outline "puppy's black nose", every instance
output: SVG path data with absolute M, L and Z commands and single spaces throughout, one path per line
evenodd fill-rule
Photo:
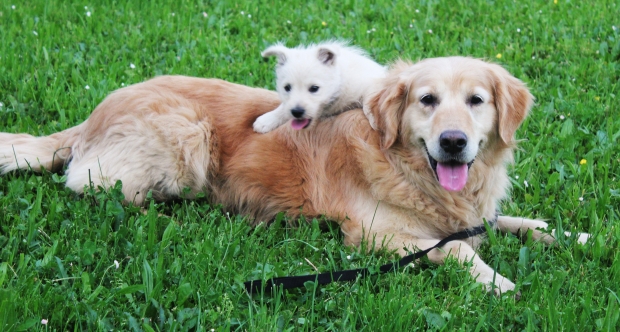
M 298 119 L 303 117 L 304 113 L 305 115 L 305 111 L 303 108 L 299 107 L 294 107 L 296 108 L 291 109 L 291 113 L 294 117 Z
M 440 146 L 445 152 L 453 154 L 462 152 L 467 145 L 467 138 L 466 134 L 461 131 L 453 130 L 443 132 L 440 136 Z

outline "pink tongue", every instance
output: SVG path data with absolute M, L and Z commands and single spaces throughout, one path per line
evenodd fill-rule
M 295 130 L 299 130 L 304 128 L 309 124 L 310 120 L 308 119 L 293 119 L 291 123 L 292 128 Z
M 438 163 L 436 169 L 438 178 L 440 183 L 443 188 L 449 191 L 459 191 L 463 189 L 466 184 L 468 176 L 468 168 L 467 164 L 452 164 Z

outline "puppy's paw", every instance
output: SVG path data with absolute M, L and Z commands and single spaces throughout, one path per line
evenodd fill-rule
M 254 123 L 253 126 L 254 131 L 258 133 L 267 133 L 277 128 L 282 124 L 279 120 L 277 116 L 274 116 L 273 111 L 268 113 L 264 114 L 257 118 Z
M 273 130 L 274 129 L 273 126 L 270 125 L 270 123 L 265 123 L 262 121 L 261 120 L 260 116 L 254 123 L 253 126 L 254 131 L 262 134 L 267 133 Z

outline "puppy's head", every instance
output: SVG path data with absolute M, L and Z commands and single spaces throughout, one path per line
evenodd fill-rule
M 294 129 L 304 129 L 312 125 L 312 120 L 320 117 L 323 109 L 333 102 L 339 92 L 340 82 L 340 73 L 337 65 L 339 48 L 339 44 L 322 44 L 290 49 L 280 44 L 273 45 L 262 52 L 263 57 L 274 56 L 279 60 L 276 69 L 277 82 L 276 87 L 281 99 L 283 108 L 287 111 L 287 116 L 292 119 L 291 124 Z
M 514 133 L 527 115 L 533 103 L 533 97 L 523 83 L 512 76 L 500 66 L 475 59 L 460 57 L 426 59 L 414 65 L 404 62 L 397 62 L 392 68 L 380 89 L 372 95 L 367 104 L 375 126 L 381 135 L 381 147 L 388 150 L 398 143 L 404 148 L 424 150 L 428 158 L 428 163 L 443 188 L 450 191 L 460 191 L 467 183 L 469 168 L 477 158 L 514 145 Z

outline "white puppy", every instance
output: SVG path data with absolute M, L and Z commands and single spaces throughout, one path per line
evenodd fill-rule
M 267 48 L 262 54 L 263 57 L 276 56 L 279 61 L 276 68 L 277 88 L 282 103 L 276 109 L 257 118 L 253 125 L 255 132 L 266 133 L 275 129 L 291 119 L 291 127 L 296 130 L 307 128 L 312 125 L 313 120 L 334 115 L 353 108 L 362 107 L 363 98 L 370 92 L 374 83 L 385 76 L 386 71 L 384 67 L 371 60 L 363 50 L 338 41 L 331 41 L 288 49 L 280 43 Z

